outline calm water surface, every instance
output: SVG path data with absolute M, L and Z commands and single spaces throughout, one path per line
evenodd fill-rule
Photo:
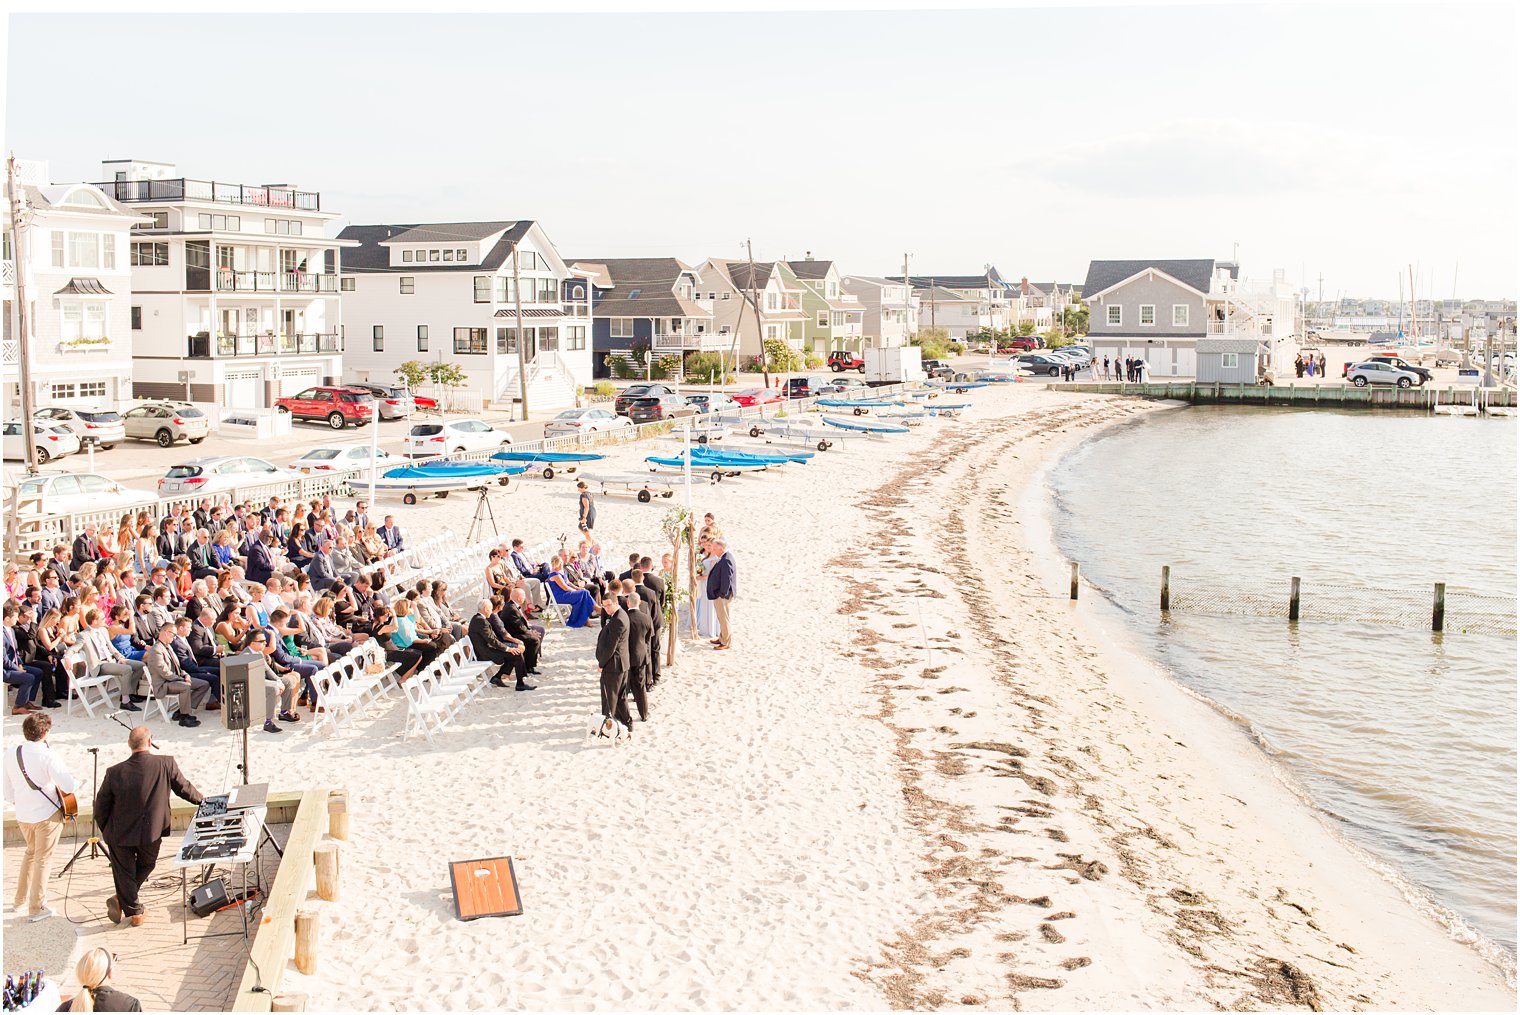
M 1486 939 L 1479 944 L 1513 969 L 1516 929 L 1516 647 L 1513 638 L 1445 633 L 1353 621 L 1289 624 L 1284 620 L 1159 613 L 1159 568 L 1168 563 L 1178 587 L 1190 577 L 1243 584 L 1302 577 L 1306 593 L 1316 581 L 1345 586 L 1428 589 L 1433 581 L 1511 597 L 1516 591 L 1516 420 L 1195 407 L 1157 415 L 1098 437 L 1073 450 L 1052 472 L 1056 537 L 1062 550 L 1126 615 L 1146 646 L 1180 681 L 1245 719 L 1347 837 L 1440 907 L 1460 934 L 1473 927 Z

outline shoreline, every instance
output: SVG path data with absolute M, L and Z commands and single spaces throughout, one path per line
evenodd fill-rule
M 1084 583 L 1084 590 L 1097 594 L 1087 599 L 1078 623 L 1086 629 L 1100 630 L 1114 645 L 1116 659 L 1130 656 L 1129 667 L 1142 669 L 1154 679 L 1165 681 L 1182 694 L 1202 704 L 1243 735 L 1277 783 L 1317 817 L 1322 828 L 1339 846 L 1396 890 L 1414 910 L 1440 927 L 1452 941 L 1471 950 L 1494 969 L 1510 989 L 1516 988 L 1516 958 L 1507 948 L 1480 932 L 1471 922 L 1398 870 L 1395 864 L 1357 842 L 1338 827 L 1334 816 L 1321 805 L 1294 771 L 1276 756 L 1281 752 L 1250 719 L 1188 684 L 1150 652 L 1133 629 L 1127 611 L 1104 590 Z M 1026 491 L 1023 506 L 1027 528 L 1038 528 L 1038 536 L 1031 540 L 1035 560 L 1051 588 L 1064 585 L 1063 569 L 1068 563 L 1055 539 L 1056 494 L 1050 485 L 1050 474 L 1083 445 L 1103 438 L 1119 426 L 1145 426 L 1152 418 L 1149 414 L 1106 427 L 1046 458 Z M 1176 410 L 1190 407 L 1185 403 L 1168 403 L 1163 408 Z
M 1046 493 L 1039 478 L 1084 429 L 1134 414 L 1103 401 L 1025 390 L 988 398 L 962 440 L 942 442 L 932 458 L 914 454 L 865 507 L 890 507 L 885 491 L 911 492 L 914 510 L 878 522 L 871 535 L 904 556 L 934 552 L 913 530 L 939 513 L 938 541 L 983 548 L 977 562 L 951 550 L 934 565 L 899 569 L 893 579 L 925 586 L 922 653 L 966 655 L 965 665 L 925 666 L 916 682 L 878 680 L 883 719 L 897 733 L 905 795 L 928 798 L 922 813 L 939 815 L 922 858 L 928 878 L 952 883 L 871 971 L 897 1007 L 983 1003 L 1061 1009 L 1136 1007 L 1345 1007 L 1509 1008 L 1515 997 L 1497 969 L 1425 916 L 1347 849 L 1273 773 L 1267 757 L 1236 725 L 1129 650 L 1085 604 L 1073 610 L 1052 544 L 1020 509 Z M 887 623 L 855 641 L 893 670 L 918 661 L 880 648 L 902 624 Z M 1034 792 L 1009 805 L 998 776 L 1017 775 Z M 977 709 L 943 708 L 938 694 L 977 692 Z M 1030 836 L 1018 842 L 1025 855 L 1006 857 L 1007 832 Z M 934 689 L 922 680 L 953 675 L 956 687 Z M 957 645 L 961 625 L 977 629 L 980 638 Z M 978 503 L 978 512 L 957 510 L 956 501 Z

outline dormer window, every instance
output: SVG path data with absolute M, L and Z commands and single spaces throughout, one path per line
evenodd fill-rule
M 408 249 L 401 252 L 401 260 L 405 263 L 411 263 L 413 260 L 413 251 Z
M 635 300 L 640 296 L 642 289 L 637 288 L 630 290 L 630 291 L 627 297 L 630 301 Z

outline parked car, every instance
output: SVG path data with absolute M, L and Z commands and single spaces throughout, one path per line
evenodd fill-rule
M 1411 371 L 1401 369 L 1382 361 L 1368 361 L 1352 366 L 1347 373 L 1347 377 L 1356 387 L 1365 387 L 1371 384 L 1395 385 L 1400 388 L 1408 388 L 1422 382 L 1419 375 Z
M 839 377 L 833 379 L 831 385 L 835 392 L 840 394 L 857 395 L 869 391 L 869 386 L 863 380 L 853 377 Z
M 123 416 L 125 435 L 130 438 L 154 441 L 162 447 L 169 447 L 182 438 L 192 444 L 199 444 L 210 434 L 209 420 L 201 410 L 186 402 L 163 401 L 146 403 L 128 410 Z
M 820 375 L 814 375 L 803 377 L 792 377 L 787 380 L 784 390 L 786 398 L 804 398 L 830 394 L 834 392 L 831 378 Z
M 941 368 L 949 368 L 948 362 L 940 359 L 926 359 L 922 361 L 921 365 L 926 374 L 930 376 L 935 376 L 935 371 Z
M 368 392 L 379 404 L 381 420 L 388 420 L 409 417 L 417 408 L 417 401 L 406 387 L 394 385 L 381 385 L 364 382 L 350 382 L 343 385 L 348 388 Z
M 1014 336 L 1009 339 L 1007 347 L 999 350 L 1001 352 L 1033 351 L 1041 347 L 1039 342 L 1034 336 Z
M 634 400 L 629 409 L 628 416 L 631 421 L 636 424 L 659 421 L 676 417 L 694 415 L 695 411 L 686 402 L 684 398 L 673 393 L 647 395 Z
M 348 426 L 362 426 L 370 423 L 374 410 L 375 397 L 368 392 L 356 388 L 323 386 L 307 389 L 295 395 L 277 399 L 275 405 L 276 410 L 289 413 L 296 419 L 323 419 L 333 430 L 341 430 Z
M 857 353 L 846 350 L 836 350 L 829 353 L 826 364 L 836 373 L 842 372 L 846 370 L 856 370 L 863 373 L 865 369 L 865 360 Z
M 732 397 L 737 404 L 743 407 L 781 403 L 784 399 L 782 393 L 773 389 L 759 388 L 747 388 L 734 393 Z
M 626 416 L 619 415 L 608 409 L 601 407 L 587 407 L 564 410 L 546 424 L 544 432 L 545 437 L 622 429 L 632 426 L 631 420 Z
M 732 411 L 740 407 L 740 403 L 733 397 L 725 393 L 719 392 L 700 392 L 686 396 L 687 403 L 699 413 L 719 413 Z
M 80 451 L 80 440 L 68 428 L 40 422 L 33 422 L 33 439 L 37 452 L 37 462 L 42 463 Z M 27 457 L 22 424 L 19 420 L 4 423 L 3 438 L 3 458 L 23 460 Z
M 1012 358 L 1011 364 L 1014 368 L 1024 370 L 1036 374 L 1044 374 L 1054 377 L 1060 375 L 1062 366 L 1070 365 L 1066 359 L 1046 353 L 1030 353 Z
M 1420 379 L 1415 383 L 1422 385 L 1432 380 L 1433 374 L 1430 369 L 1410 363 L 1397 354 L 1377 354 L 1369 357 L 1365 362 L 1379 362 L 1386 363 L 1398 369 L 1414 373 Z M 1348 361 L 1343 367 L 1343 378 L 1349 379 L 1351 369 L 1358 364 Z
M 510 445 L 511 436 L 475 418 L 431 423 L 413 424 L 404 443 L 403 450 L 407 456 L 434 456 L 473 450 L 493 449 Z
M 645 383 L 631 385 L 618 394 L 614 402 L 614 412 L 619 415 L 628 415 L 630 407 L 635 400 L 643 397 L 675 393 L 672 388 L 662 383 Z
M 305 474 L 321 471 L 339 471 L 356 467 L 368 467 L 372 457 L 370 444 L 345 446 L 323 446 L 312 449 L 290 464 L 289 469 Z M 393 454 L 382 449 L 376 449 L 378 453 L 374 457 L 375 463 L 383 469 L 406 463 L 403 456 Z
M 220 456 L 193 460 L 171 467 L 158 482 L 159 495 L 164 497 L 224 492 L 236 488 L 299 478 L 299 473 L 279 468 L 261 458 L 237 456 Z
M 95 409 L 75 409 L 63 407 L 45 407 L 34 411 L 34 419 L 47 424 L 64 426 L 80 438 L 82 444 L 93 444 L 102 449 L 110 449 L 125 439 L 126 429 L 122 416 L 113 410 Z
M 127 511 L 156 502 L 157 498 L 153 492 L 128 488 L 105 477 L 90 473 L 63 473 L 38 475 L 23 479 L 18 486 L 20 497 L 24 499 L 40 497 L 39 514 L 60 514 L 84 511 Z

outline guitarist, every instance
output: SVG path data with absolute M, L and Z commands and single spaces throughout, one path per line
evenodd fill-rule
M 75 801 L 76 781 L 46 742 L 52 720 L 46 712 L 35 712 L 26 716 L 22 724 L 24 741 L 6 750 L 4 762 L 4 800 L 14 804 L 17 823 L 27 845 L 14 897 L 14 909 L 19 910 L 24 901 L 28 908 L 28 921 L 37 922 L 55 915 L 47 905 L 46 893 L 51 874 L 51 859 L 60 837 L 67 809 L 69 816 L 78 811 Z

